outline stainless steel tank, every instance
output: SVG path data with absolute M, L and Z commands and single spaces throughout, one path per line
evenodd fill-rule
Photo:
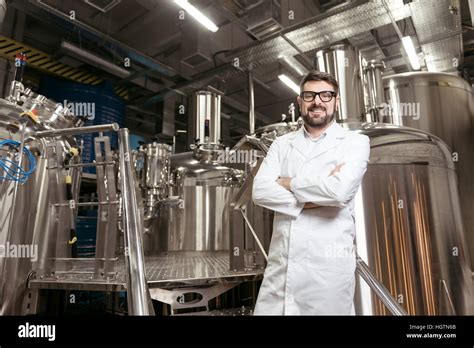
M 164 206 L 160 208 L 159 228 L 160 236 L 157 247 L 161 251 L 220 251 L 229 249 L 229 206 L 234 192 L 242 183 L 242 176 L 241 171 L 229 168 L 218 162 L 207 162 L 198 160 L 193 152 L 182 153 L 171 157 L 171 171 L 172 181 L 171 196 L 178 196 L 183 201 L 178 205 Z
M 384 124 L 346 123 L 345 127 L 369 136 L 371 141 L 371 152 L 369 165 L 360 190 L 356 198 L 355 211 L 357 252 L 400 304 L 412 315 L 466 315 L 469 306 L 471 293 L 471 278 L 469 254 L 463 232 L 456 174 L 450 150 L 442 140 L 428 133 L 410 128 Z M 361 282 L 356 295 L 356 309 L 358 314 L 386 315 L 390 314 L 365 284 Z
M 144 251 L 148 254 L 165 251 L 220 251 L 229 249 L 229 215 L 228 211 L 235 189 L 242 184 L 242 171 L 225 165 L 224 147 L 220 142 L 220 96 L 212 92 L 200 91 L 193 96 L 191 118 L 193 142 L 191 152 L 170 155 L 169 150 L 163 150 L 153 158 L 150 147 L 143 156 L 142 188 L 160 190 L 160 197 L 156 216 L 148 214 L 148 221 L 145 233 L 147 244 Z M 147 205 L 151 206 L 149 198 Z M 169 160 L 169 165 L 164 164 Z
M 317 52 L 315 61 L 317 70 L 326 72 L 335 77 L 339 84 L 339 94 L 341 98 L 339 102 L 337 120 L 358 121 L 364 119 L 365 109 L 363 99 L 363 92 L 360 74 L 359 61 L 359 57 L 358 53 L 351 45 L 339 44 Z
M 70 257 L 71 249 L 67 242 L 72 224 L 70 211 L 53 207 L 50 203 L 66 194 L 65 170 L 57 167 L 49 169 L 57 160 L 62 161 L 71 148 L 77 146 L 73 138 L 64 137 L 37 139 L 34 135 L 40 130 L 72 127 L 82 124 L 83 119 L 74 117 L 66 109 L 43 97 L 26 90 L 21 96 L 21 101 L 13 98 L 11 102 L 0 98 L 0 140 L 13 140 L 23 144 L 35 156 L 36 168 L 24 183 L 19 183 L 13 180 L 0 179 L 0 243 L 3 254 L 0 258 L 0 315 L 10 315 L 22 313 L 24 297 L 27 289 L 27 277 L 29 272 L 34 269 L 53 271 L 49 260 L 53 257 Z M 21 167 L 25 167 L 29 160 L 24 156 L 12 156 L 15 150 L 3 147 L 0 156 L 16 161 L 15 157 L 21 158 Z M 69 172 L 73 177 L 72 181 L 77 183 L 78 178 L 76 170 Z M 5 170 L 0 170 L 0 176 L 5 177 Z M 16 253 L 7 254 L 15 249 Z M 62 224 L 56 223 L 61 218 Z M 17 253 L 23 249 L 23 254 Z
M 169 158 L 171 154 L 171 146 L 164 144 L 153 143 L 145 145 L 145 158 L 144 167 L 143 186 L 149 188 L 159 190 L 166 186 L 169 179 Z
M 132 152 L 134 166 L 140 188 L 142 189 L 142 194 L 146 201 L 145 215 L 150 216 L 156 213 L 157 205 L 167 194 L 167 188 L 169 183 L 170 167 L 170 158 L 172 150 L 171 146 L 164 144 L 154 142 L 149 144 L 141 145 L 139 149 Z
M 221 113 L 220 109 L 221 103 L 221 95 L 208 91 L 197 91 L 192 97 L 190 105 L 190 113 L 192 116 L 192 122 L 189 123 L 188 135 L 194 138 L 189 139 L 189 144 L 197 143 L 201 144 L 205 143 L 208 144 L 219 145 L 221 140 Z
M 132 151 L 132 160 L 140 189 L 144 207 L 144 235 L 143 239 L 144 251 L 147 255 L 158 250 L 159 236 L 158 225 L 156 221 L 158 214 L 161 205 L 167 202 L 169 190 L 168 188 L 170 177 L 170 158 L 172 151 L 172 146 L 154 142 L 149 144 L 141 145 L 139 149 Z
M 385 99 L 390 108 L 393 123 L 423 130 L 439 137 L 449 146 L 457 171 L 464 227 L 471 255 L 471 264 L 474 264 L 474 186 L 472 182 L 472 174 L 474 170 L 474 96 L 470 85 L 460 77 L 444 73 L 417 72 L 413 73 L 405 73 L 384 77 Z

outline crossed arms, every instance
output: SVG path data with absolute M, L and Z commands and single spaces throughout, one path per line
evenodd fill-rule
M 303 209 L 323 206 L 344 207 L 354 197 L 366 171 L 370 150 L 369 139 L 365 137 L 357 137 L 353 136 L 348 142 L 344 157 L 329 173 L 315 173 L 311 176 L 281 177 L 280 148 L 279 137 L 274 141 L 254 180 L 252 196 L 255 204 L 294 217 L 298 216 Z

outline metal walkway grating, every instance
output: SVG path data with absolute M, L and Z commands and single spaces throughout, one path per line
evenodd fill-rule
M 229 256 L 228 251 L 222 252 L 169 252 L 153 256 L 145 257 L 147 279 L 150 288 L 168 288 L 189 286 L 204 285 L 221 282 L 239 282 L 260 279 L 263 275 L 264 269 L 250 269 L 243 271 L 235 271 L 229 270 Z M 87 262 L 77 263 L 68 271 L 56 272 L 55 278 L 41 278 L 34 277 L 30 279 L 29 284 L 30 288 L 59 289 L 101 291 L 122 291 L 126 289 L 125 267 L 123 257 L 116 262 L 115 274 L 94 279 L 93 259 Z

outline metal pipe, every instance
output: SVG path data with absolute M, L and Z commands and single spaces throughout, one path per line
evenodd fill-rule
M 103 165 L 112 165 L 117 163 L 114 161 L 110 161 L 108 162 L 97 162 L 85 163 L 81 163 L 66 165 L 60 166 L 58 167 L 63 168 L 67 169 L 70 168 L 74 168 L 93 167 Z M 49 167 L 46 169 L 57 169 L 57 166 L 51 166 L 53 167 Z
M 244 212 L 242 208 L 239 209 L 252 234 L 260 249 L 266 261 L 268 262 L 268 257 L 260 241 L 253 228 Z
M 443 291 L 446 296 L 448 303 L 450 307 L 451 313 L 452 315 L 456 315 L 456 311 L 448 289 L 445 280 L 441 280 L 441 285 L 443 290 L 440 292 L 443 293 Z
M 78 19 L 71 19 L 69 13 L 65 13 L 46 3 L 41 0 L 29 0 L 28 2 L 33 5 L 37 6 L 61 19 L 67 23 L 72 24 L 74 31 L 79 30 L 86 37 L 90 38 L 96 42 L 105 42 L 105 46 L 129 57 L 133 61 L 137 62 L 144 65 L 148 68 L 165 75 L 160 78 L 169 81 L 168 78 L 174 77 L 177 73 L 175 69 L 160 62 L 129 46 L 116 40 L 104 33 L 99 31 L 92 27 L 82 22 Z
M 120 186 L 123 200 L 123 224 L 125 247 L 125 255 L 128 309 L 129 315 L 154 315 L 152 307 L 148 304 L 150 299 L 146 278 L 142 236 L 143 230 L 142 221 L 140 216 L 134 181 L 131 159 L 131 155 L 128 129 L 123 128 L 118 131 L 120 166 L 122 176 Z
M 7 8 L 6 0 L 1 0 L 0 3 L 0 25 L 3 24 L 4 19 L 6 14 Z
M 80 202 L 74 203 L 75 206 L 84 207 L 89 207 L 101 205 L 116 204 L 120 203 L 118 202 L 120 201 L 105 201 L 103 202 Z M 52 205 L 56 207 L 66 206 L 70 206 L 72 205 L 68 202 L 69 203 L 56 203 Z
M 15 175 L 15 180 L 13 183 L 13 192 L 11 202 L 11 206 L 8 226 L 7 231 L 6 241 L 10 241 L 12 230 L 14 230 L 14 218 L 15 214 L 14 214 L 16 207 L 18 195 L 19 186 L 20 184 L 18 180 L 19 173 Z M 22 169 L 23 163 L 23 156 L 25 137 L 26 126 L 23 119 L 20 128 L 20 144 L 18 156 L 18 161 L 17 166 Z M 1 274 L 6 274 L 3 269 Z
M 391 123 L 387 115 L 385 115 L 386 107 L 384 95 L 384 90 L 382 78 L 382 72 L 385 68 L 385 64 L 381 61 L 371 60 L 363 70 L 367 81 L 367 92 L 369 99 L 368 110 L 373 117 L 369 122 Z
M 382 302 L 393 315 L 399 316 L 403 316 L 407 315 L 407 313 L 392 296 L 388 290 L 375 276 L 370 270 L 367 264 L 357 255 L 356 271 L 364 280 Z
M 291 122 L 294 123 L 295 121 L 295 107 L 294 103 L 291 103 L 289 107 L 289 113 L 291 116 Z
M 391 23 L 394 28 L 396 33 L 400 40 L 402 40 L 403 36 L 397 24 L 395 19 L 392 14 L 392 13 L 385 0 L 382 0 L 382 3 L 386 10 L 388 15 L 390 18 Z
M 249 130 L 250 134 L 254 134 L 255 130 L 255 112 L 254 93 L 254 89 L 252 76 L 252 72 L 250 70 L 248 73 L 249 99 L 249 107 L 248 105 L 249 111 Z
M 91 133 L 111 131 L 118 131 L 120 127 L 116 122 L 111 124 L 97 125 L 72 128 L 68 128 L 53 130 L 49 130 L 36 132 L 36 136 L 40 138 L 48 137 L 69 136 Z
M 71 43 L 66 41 L 61 41 L 60 48 L 73 55 L 88 64 L 101 68 L 106 71 L 113 75 L 117 76 L 121 78 L 126 78 L 131 75 L 130 71 L 121 67 L 98 56 Z

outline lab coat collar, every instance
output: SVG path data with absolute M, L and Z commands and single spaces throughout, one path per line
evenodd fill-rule
M 338 145 L 340 139 L 343 139 L 345 136 L 345 132 L 341 126 L 334 121 L 325 131 L 326 135 L 321 141 L 315 152 L 308 157 L 305 155 L 306 151 L 307 144 L 305 138 L 304 130 L 304 126 L 299 129 L 295 134 L 293 138 L 289 143 L 296 148 L 305 158 L 310 159 L 321 155 L 334 147 Z

